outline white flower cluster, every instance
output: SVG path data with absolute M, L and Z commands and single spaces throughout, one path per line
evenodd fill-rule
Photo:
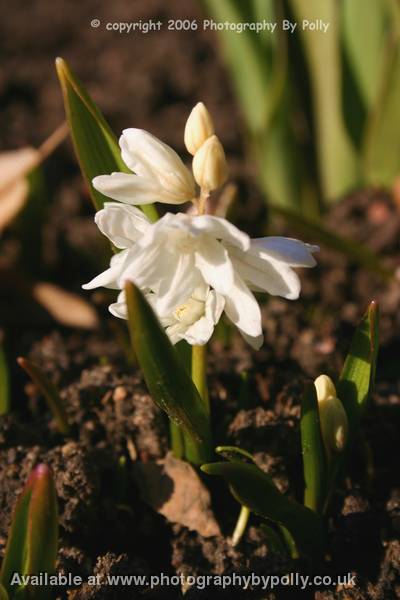
M 125 129 L 120 139 L 122 158 L 133 174 L 117 173 L 96 177 L 92 183 L 97 190 L 118 202 L 105 203 L 95 217 L 98 227 L 121 251 L 112 257 L 109 269 L 99 275 L 83 287 L 88 290 L 100 286 L 121 290 L 129 279 L 142 289 L 174 344 L 183 338 L 193 345 L 206 344 L 223 312 L 238 328 L 243 336 L 256 350 L 263 342 L 260 308 L 252 292 L 263 292 L 296 300 L 300 291 L 300 281 L 292 267 L 311 267 L 316 264 L 312 255 L 318 248 L 293 239 L 278 237 L 252 239 L 224 218 L 203 214 L 208 195 L 226 181 L 227 169 L 224 151 L 214 131 L 213 122 L 205 106 L 201 102 L 194 107 L 187 121 L 184 138 L 187 149 L 193 156 L 193 175 L 173 150 L 146 131 L 135 129 Z M 189 201 L 194 202 L 200 214 L 168 213 L 152 224 L 139 208 L 133 206 L 157 202 L 180 204 Z M 109 309 L 116 317 L 127 318 L 127 308 L 123 290 L 116 301 Z M 201 190 L 196 194 L 196 182 Z

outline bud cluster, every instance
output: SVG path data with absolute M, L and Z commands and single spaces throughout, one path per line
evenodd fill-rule
M 185 129 L 184 138 L 186 148 L 193 157 L 193 162 L 192 164 L 194 177 L 201 190 L 207 194 L 223 185 L 227 179 L 228 173 L 225 155 L 222 145 L 214 132 L 214 126 L 213 121 L 207 109 L 203 103 L 199 102 L 192 110 L 187 121 Z

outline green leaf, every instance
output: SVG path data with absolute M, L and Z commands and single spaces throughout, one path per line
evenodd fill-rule
M 354 435 L 358 427 L 360 419 L 366 407 L 368 399 L 374 383 L 379 342 L 379 313 L 377 301 L 372 301 L 354 335 L 337 387 L 337 393 L 346 411 L 349 423 L 349 438 Z
M 377 101 L 372 111 L 367 127 L 364 143 L 364 161 L 363 168 L 365 178 L 368 184 L 376 186 L 391 186 L 400 171 L 400 116 L 399 112 L 400 98 L 400 36 L 395 40 L 391 40 L 387 50 L 385 64 L 383 70 L 383 82 L 379 92 Z
M 225 59 L 229 67 L 234 85 L 249 127 L 252 132 L 258 131 L 264 127 L 268 109 L 268 66 L 263 51 L 263 47 L 259 42 L 258 36 L 247 30 L 240 33 L 223 29 L 220 33 Z M 207 11 L 216 22 L 240 23 L 246 20 L 243 16 L 243 4 L 234 0 L 204 0 Z M 270 4 L 270 0 L 265 1 Z
M 342 110 L 340 49 L 338 7 L 336 0 L 307 0 L 290 0 L 290 4 L 298 24 L 309 69 L 317 138 L 316 142 L 318 153 L 320 179 L 324 198 L 329 201 L 335 201 L 339 197 L 347 192 L 359 182 L 360 174 L 360 167 L 357 155 L 345 127 Z M 300 27 L 303 20 L 313 21 L 322 20 L 330 25 L 326 34 L 321 31 L 313 31 Z
M 60 433 L 67 437 L 70 433 L 70 429 L 66 412 L 58 391 L 54 384 L 51 382 L 41 368 L 33 362 L 20 356 L 17 360 L 20 367 L 23 368 L 33 381 L 40 392 L 42 393 L 53 416 Z
M 105 119 L 81 83 L 71 70 L 66 62 L 61 58 L 57 58 L 56 67 L 63 93 L 65 109 L 77 157 L 84 177 L 86 181 L 96 210 L 100 210 L 108 199 L 94 188 L 92 184 L 93 178 L 99 175 L 109 174 L 114 171 L 131 173 L 122 159 L 117 140 Z M 141 206 L 144 213 L 153 221 L 157 220 L 157 211 L 153 205 Z
M 10 384 L 9 371 L 3 345 L 0 338 L 0 416 L 9 412 L 10 404 Z
M 380 86 L 382 71 L 383 52 L 385 44 L 385 28 L 387 17 L 387 7 L 385 2 L 374 0 L 355 0 L 347 1 L 341 1 L 342 22 L 343 26 L 342 35 L 345 50 L 366 107 L 370 108 L 376 100 L 377 91 Z
M 208 474 L 222 476 L 228 483 L 233 495 L 239 503 L 245 506 L 253 512 L 265 518 L 285 526 L 292 535 L 300 552 L 306 555 L 321 559 L 325 540 L 325 533 L 322 520 L 316 513 L 284 495 L 278 490 L 270 476 L 265 473 L 255 465 L 242 462 L 219 462 L 202 465 L 201 469 Z
M 0 600 L 9 600 L 9 597 L 4 587 L 0 584 Z
M 261 530 L 265 533 L 268 543 L 268 550 L 274 553 L 279 554 L 287 558 L 287 557 L 291 556 L 291 552 L 287 544 L 285 539 L 283 539 L 283 535 L 279 526 L 268 524 L 270 523 L 262 523 L 260 526 Z
M 17 501 L 8 538 L 0 575 L 0 580 L 12 599 L 19 590 L 14 586 L 10 585 L 12 574 L 16 572 L 21 575 L 33 575 L 41 572 L 54 573 L 58 541 L 58 515 L 56 494 L 51 470 L 45 465 L 41 464 L 34 469 Z M 43 600 L 48 597 L 42 588 L 31 588 L 29 597 L 33 600 Z
M 254 463 L 254 457 L 247 451 L 239 447 L 233 446 L 218 446 L 215 450 L 217 454 L 218 454 L 231 462 L 237 462 Z
M 140 290 L 131 282 L 127 282 L 125 288 L 129 320 L 129 326 L 132 343 L 150 393 L 156 404 L 178 425 L 184 430 L 186 446 L 190 443 L 188 459 L 199 464 L 209 459 L 211 455 L 211 438 L 208 412 L 199 394 L 188 373 L 151 307 Z
M 317 512 L 320 510 L 324 497 L 326 482 L 326 475 L 325 452 L 321 432 L 319 416 L 318 402 L 314 383 L 306 384 L 302 398 L 301 405 L 301 421 L 300 425 L 305 487 L 304 498 L 304 505 Z
M 336 386 L 337 394 L 343 405 L 348 419 L 348 441 L 344 451 L 334 456 L 330 467 L 329 484 L 327 490 L 327 496 L 325 504 L 325 512 L 328 508 L 330 499 L 338 481 L 342 476 L 353 444 L 356 439 L 361 419 L 365 409 L 374 384 L 379 342 L 379 314 L 377 302 L 373 301 L 369 306 L 367 311 L 355 333 L 339 380 Z
M 267 30 L 259 32 L 245 30 L 240 33 L 230 30 L 223 30 L 219 32 L 223 53 L 250 136 L 250 145 L 258 171 L 261 184 L 268 195 L 275 203 L 299 209 L 300 190 L 298 156 L 290 112 L 292 96 L 288 84 L 287 40 L 283 33 L 276 29 L 273 34 Z M 279 22 L 279 17 L 276 13 L 276 4 L 271 0 L 257 0 L 247 3 L 236 0 L 203 0 L 204 6 L 215 22 L 240 24 L 253 21 Z

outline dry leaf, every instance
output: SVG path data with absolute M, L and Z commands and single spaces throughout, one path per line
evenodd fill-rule
M 17 150 L 0 153 L 0 230 L 4 228 L 19 212 L 27 200 L 29 188 L 26 179 L 27 175 L 53 152 L 58 145 L 64 140 L 68 132 L 68 126 L 64 123 L 52 133 L 38 149 L 27 147 Z
M 209 492 L 191 465 L 174 457 L 170 452 L 165 458 L 156 462 L 143 463 L 135 462 L 135 478 L 145 500 L 152 508 L 164 516 L 171 522 L 183 525 L 199 533 L 204 537 L 220 535 L 220 529 L 211 509 L 211 498 Z
M 57 321 L 65 325 L 89 329 L 93 329 L 97 327 L 98 323 L 97 313 L 89 303 L 77 295 L 66 291 L 53 284 L 42 282 L 34 284 L 32 291 L 33 296 L 37 302 L 41 304 L 51 315 Z
M 40 156 L 39 152 L 33 148 L 28 147 L 15 151 L 0 153 L 0 229 L 2 229 L 16 216 L 23 206 L 28 196 L 29 188 L 25 178 L 28 173 L 38 164 Z
M 4 192 L 0 194 L 0 231 L 12 221 L 23 207 L 28 197 L 29 187 L 26 179 L 22 178 L 15 182 Z

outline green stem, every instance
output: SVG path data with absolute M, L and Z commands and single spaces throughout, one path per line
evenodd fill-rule
M 170 428 L 170 438 L 171 448 L 172 452 L 175 457 L 180 459 L 184 457 L 185 451 L 185 445 L 183 432 L 180 426 L 175 423 L 171 420 L 169 420 Z
M 238 545 L 244 533 L 247 526 L 250 515 L 250 510 L 246 506 L 242 506 L 232 537 L 232 546 Z
M 207 345 L 194 345 L 192 348 L 192 379 L 203 401 L 205 407 L 208 413 L 210 412 L 208 391 L 207 384 Z
M 209 398 L 207 384 L 207 350 L 206 345 L 200 346 L 195 344 L 192 348 L 192 354 L 191 371 L 192 379 L 200 395 L 209 423 L 209 432 L 208 439 L 204 440 L 201 445 L 193 443 L 188 437 L 184 435 L 185 453 L 186 459 L 195 464 L 200 464 L 212 460 L 213 454 L 210 427 L 210 415 Z

